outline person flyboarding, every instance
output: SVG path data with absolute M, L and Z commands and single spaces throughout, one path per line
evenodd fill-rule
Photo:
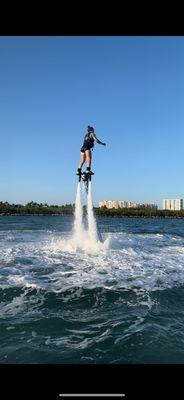
M 87 129 L 87 133 L 84 138 L 84 142 L 82 147 L 81 148 L 80 152 L 81 156 L 81 160 L 79 164 L 79 166 L 77 170 L 77 175 L 81 176 L 82 174 L 81 169 L 82 171 L 82 167 L 86 160 L 87 160 L 87 165 L 86 169 L 85 174 L 90 176 L 94 174 L 91 170 L 91 166 L 92 156 L 91 149 L 93 149 L 95 140 L 98 144 L 100 144 L 106 147 L 106 143 L 103 143 L 97 138 L 95 133 L 94 132 L 94 128 L 90 126 L 88 126 Z

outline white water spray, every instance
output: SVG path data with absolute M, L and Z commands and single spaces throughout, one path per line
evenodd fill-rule
M 75 207 L 75 212 L 74 231 L 74 237 L 76 241 L 80 243 L 83 239 L 84 233 L 84 229 L 82 221 L 82 212 L 81 193 L 81 186 L 80 182 L 78 182 L 76 198 Z
M 87 209 L 88 227 L 88 235 L 91 242 L 96 243 L 98 240 L 98 236 L 97 225 L 93 211 L 93 206 L 92 193 L 92 189 L 91 182 L 90 180 L 88 188 L 87 203 Z
M 77 188 L 76 200 L 75 205 L 75 215 L 73 235 L 69 242 L 70 246 L 75 249 L 81 249 L 86 250 L 90 252 L 95 252 L 99 251 L 108 247 L 108 243 L 103 242 L 101 235 L 99 231 L 93 210 L 92 191 L 92 186 L 90 181 L 89 183 L 87 197 L 87 231 L 85 228 L 83 222 L 83 217 L 82 196 L 82 192 L 86 197 L 86 192 L 82 191 L 81 182 L 79 182 Z

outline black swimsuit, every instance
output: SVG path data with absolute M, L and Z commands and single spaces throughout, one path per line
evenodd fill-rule
M 89 150 L 94 147 L 94 139 L 91 134 L 86 134 L 84 138 L 84 142 L 82 147 L 81 148 L 81 152 L 86 152 L 84 151 Z

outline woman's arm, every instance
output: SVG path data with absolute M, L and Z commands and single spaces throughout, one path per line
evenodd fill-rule
M 99 144 L 106 146 L 106 144 L 101 142 L 96 136 L 96 135 L 93 131 L 92 136 L 93 134 L 93 139 Z

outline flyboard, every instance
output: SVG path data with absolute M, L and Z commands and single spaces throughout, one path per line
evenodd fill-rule
M 82 171 L 80 175 L 79 173 L 79 182 L 80 182 L 82 178 L 82 180 L 85 186 L 86 192 L 88 195 L 88 191 L 89 183 L 91 180 L 91 176 L 95 174 L 92 172 L 87 172 L 89 173 L 83 172 Z
M 87 195 L 88 195 L 89 182 L 91 182 L 91 178 L 94 173 L 92 172 L 87 172 L 89 173 L 83 172 L 81 172 L 78 176 L 79 183 L 80 182 L 82 178 L 83 184 L 84 184 Z M 97 224 L 96 224 L 98 236 L 99 241 L 102 242 L 103 242 L 103 240 Z

